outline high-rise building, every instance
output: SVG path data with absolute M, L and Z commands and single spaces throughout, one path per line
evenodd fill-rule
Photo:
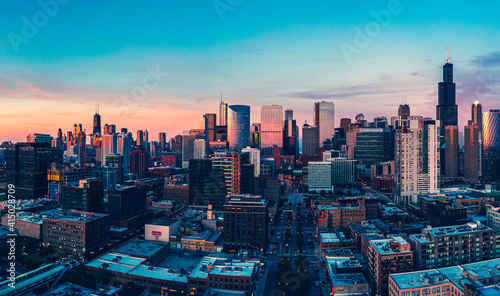
M 101 135 L 101 117 L 99 113 L 99 108 L 97 104 L 96 111 L 96 112 L 93 118 L 93 135 Z
M 482 129 L 482 108 L 481 104 L 477 101 L 475 101 L 472 106 L 471 109 L 471 119 L 473 124 L 478 126 L 479 131 L 483 130 Z
M 117 153 L 117 143 L 118 135 L 115 133 L 107 133 L 102 136 L 101 157 L 103 164 L 106 159 L 106 156 Z
M 200 126 L 200 128 L 203 128 L 207 138 L 207 143 L 211 142 L 216 141 L 216 114 L 214 113 L 207 113 L 202 116 L 202 118 L 203 126 Z
M 212 161 L 208 159 L 191 159 L 189 162 L 189 204 L 199 205 L 203 205 L 205 206 L 210 204 L 217 210 L 222 210 L 227 193 L 226 184 L 223 171 L 212 166 Z
M 250 136 L 250 146 L 253 148 L 260 148 L 260 138 L 261 124 L 259 123 L 253 123 L 251 127 Z
M 284 123 L 283 136 L 283 155 L 293 155 L 298 156 L 298 128 L 296 124 L 296 120 L 293 117 L 293 110 L 289 109 L 285 111 L 286 115 Z
M 221 95 L 221 100 L 219 108 L 219 126 L 227 126 L 228 124 L 228 104 L 223 102 L 222 100 L 222 96 Z
M 27 142 L 30 143 L 47 143 L 51 144 L 51 143 L 53 139 L 49 134 L 42 134 L 36 133 L 34 134 L 29 134 L 27 137 Z
M 359 164 L 370 165 L 393 160 L 394 156 L 394 143 L 392 130 L 388 128 L 361 128 L 355 132 L 356 144 L 354 151 L 354 156 L 357 161 L 358 159 Z
M 319 128 L 316 126 L 311 126 L 306 123 L 303 125 L 302 132 L 302 154 L 305 155 L 318 155 L 319 145 Z
M 129 173 L 135 174 L 137 175 L 139 179 L 147 177 L 149 164 L 148 159 L 148 152 L 143 148 L 138 148 L 140 149 L 136 149 L 132 150 L 129 156 Z
M 439 82 L 438 87 L 438 104 L 436 107 L 436 118 L 439 122 L 440 120 L 441 132 L 440 146 L 442 147 L 445 141 L 445 132 L 447 126 L 458 126 L 458 105 L 456 104 L 455 85 L 453 82 L 453 65 L 451 62 L 451 55 L 447 49 L 446 62 L 443 66 L 443 82 Z M 446 165 L 446 155 L 444 149 L 440 150 L 441 156 L 441 172 L 444 173 Z
M 96 177 L 79 180 L 79 186 L 72 186 L 67 183 L 61 186 L 61 201 L 63 210 L 73 210 L 89 212 L 101 212 L 103 209 L 103 189 L 100 182 Z
M 228 107 L 227 124 L 227 138 L 229 145 L 230 150 L 235 150 L 239 151 L 249 145 L 250 129 L 250 106 L 242 105 L 232 105 Z
M 137 130 L 137 134 L 136 141 L 135 145 L 139 147 L 139 146 L 143 148 L 146 148 L 143 145 L 143 134 L 144 134 L 142 130 Z
M 194 142 L 194 149 L 193 158 L 196 159 L 204 159 L 206 155 L 206 141 L 203 139 L 195 139 Z
M 133 140 L 132 133 L 128 132 L 127 131 L 122 129 L 121 133 L 117 136 L 117 154 L 122 155 L 123 157 L 123 168 L 124 174 L 129 172 L 130 166 L 130 161 L 129 156 L 132 150 L 133 144 Z
M 500 114 L 500 110 L 496 109 L 488 112 L 482 112 L 482 153 L 483 157 L 482 178 L 484 181 L 491 182 L 496 182 L 500 181 Z
M 184 168 L 188 168 L 189 166 L 189 160 L 195 158 L 195 141 L 201 139 L 205 139 L 205 134 L 194 134 L 187 131 L 185 131 L 183 136 L 182 143 L 182 167 Z M 198 150 L 198 154 L 202 153 L 202 151 L 204 155 L 206 150 L 203 151 L 199 150 Z M 198 149 L 200 149 L 200 146 L 201 142 L 198 142 Z M 206 141 L 202 144 L 206 145 Z
M 308 162 L 308 183 L 309 191 L 314 192 L 318 192 L 322 191 L 331 192 L 332 190 L 332 177 L 331 162 Z
M 268 242 L 268 202 L 259 196 L 251 195 L 228 195 L 224 207 L 224 250 L 227 252 L 235 252 L 241 249 L 265 250 Z
M 319 127 L 319 145 L 327 150 L 331 149 L 331 140 L 334 134 L 335 126 L 335 111 L 333 102 L 328 102 L 323 101 L 314 103 L 313 116 L 313 121 L 315 126 Z
M 110 219 L 115 220 L 126 220 L 139 214 L 146 210 L 147 202 L 147 187 L 145 186 L 131 185 L 133 186 L 124 186 L 115 188 L 108 191 L 108 211 L 110 215 Z
M 346 137 L 346 133 L 348 130 L 351 123 L 351 118 L 341 118 L 340 125 L 340 126 L 342 129 L 342 138 L 344 138 Z
M 474 181 L 479 178 L 480 160 L 481 148 L 480 150 L 479 141 L 480 133 L 478 130 L 478 126 L 471 121 L 469 121 L 469 125 L 464 127 L 464 165 L 464 178 Z
M 260 149 L 256 148 L 248 147 L 244 148 L 243 148 L 241 152 L 242 154 L 247 153 L 249 154 L 249 163 L 253 165 L 254 167 L 254 177 L 258 177 L 260 174 Z
M 111 154 L 105 157 L 105 165 L 111 167 L 115 167 L 116 169 L 116 183 L 119 184 L 123 184 L 124 179 L 124 175 L 129 171 L 124 169 L 124 157 L 123 155 L 115 154 Z
M 276 105 L 268 105 L 266 106 L 262 106 L 261 113 L 261 140 L 260 144 L 262 155 L 272 155 L 274 148 L 283 148 L 283 111 L 282 106 Z
M 445 129 L 445 176 L 451 178 L 458 178 L 458 160 L 459 156 L 458 154 L 459 150 L 458 137 L 458 126 L 446 126 Z
M 50 143 L 33 143 L 19 143 L 7 146 L 5 153 L 6 161 L 6 183 L 16 185 L 16 199 L 34 199 L 43 197 L 48 193 L 47 172 L 51 167 L 51 163 L 58 163 L 62 164 L 63 160 L 62 150 L 56 148 L 52 148 Z
M 398 110 L 398 116 L 402 119 L 404 120 L 409 118 L 410 116 L 410 106 L 406 104 L 400 104 Z
M 417 203 L 417 193 L 436 193 L 439 191 L 440 169 L 440 155 L 439 151 L 440 143 L 440 122 L 426 118 L 417 120 L 415 119 L 410 119 L 408 128 L 396 130 L 395 137 L 395 148 L 396 192 L 395 203 Z
M 160 132 L 159 135 L 159 146 L 160 152 L 163 152 L 167 150 L 167 149 L 166 132 Z

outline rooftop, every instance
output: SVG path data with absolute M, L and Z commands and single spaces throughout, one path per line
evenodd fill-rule
M 362 273 L 354 273 L 352 274 L 332 274 L 331 277 L 332 282 L 333 286 L 347 285 L 368 284 L 367 280 L 366 279 L 363 275 Z
M 149 257 L 166 247 L 168 248 L 168 243 L 161 242 L 157 241 L 149 241 L 136 239 L 114 250 L 116 251 L 114 252 L 137 256 L 142 256 Z
M 170 226 L 180 220 L 172 219 L 162 219 L 151 223 L 147 223 L 147 224 L 152 225 L 169 226 Z
M 445 275 L 441 274 L 438 270 L 434 269 L 430 270 L 412 272 L 396 274 L 391 274 L 390 276 L 394 281 L 400 289 L 420 288 L 425 287 L 446 283 L 450 283 L 450 280 L 447 279 Z
M 87 212 L 73 211 L 75 210 L 67 211 L 63 211 L 59 209 L 55 209 L 53 210 L 43 211 L 39 213 L 43 219 L 53 219 L 62 221 L 75 222 L 85 222 L 83 223 L 94 221 L 100 219 L 104 217 L 109 216 L 108 214 L 103 214 Z
M 422 234 L 411 235 L 415 240 L 421 243 L 426 243 L 432 241 L 428 235 L 434 237 L 448 236 L 458 234 L 466 234 L 484 231 L 490 230 L 492 229 L 482 224 L 478 221 L 476 222 L 471 222 L 463 225 L 433 228 L 429 226 L 422 230 Z
M 394 237 L 389 239 L 371 240 L 370 241 L 370 242 L 376 249 L 381 255 L 392 254 L 403 253 L 407 252 L 408 253 L 412 252 L 409 250 L 402 250 L 399 248 L 391 248 L 391 243 L 399 243 L 400 248 L 403 245 L 408 245 L 408 242 L 403 238 L 399 236 Z

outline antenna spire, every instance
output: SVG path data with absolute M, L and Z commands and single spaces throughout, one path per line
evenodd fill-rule
M 221 105 L 223 103 L 222 96 L 222 92 L 221 95 Z

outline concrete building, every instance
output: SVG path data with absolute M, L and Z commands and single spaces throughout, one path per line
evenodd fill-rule
M 156 241 L 165 242 L 169 243 L 171 235 L 175 235 L 179 230 L 180 220 L 166 219 L 162 219 L 157 221 L 150 223 L 145 224 L 145 239 L 149 241 Z
M 409 239 L 415 254 L 415 264 L 416 268 L 421 270 L 438 268 L 476 262 L 496 258 L 500 256 L 500 248 L 497 252 L 497 247 L 500 247 L 500 240 L 497 244 L 497 235 L 494 230 L 478 222 L 472 223 L 473 222 L 462 225 L 436 228 L 428 227 L 422 230 L 422 234 L 410 235 Z
M 332 186 L 332 168 L 331 170 L 332 162 L 309 162 L 308 169 L 308 184 L 310 192 L 317 192 L 324 191 L 329 192 L 333 191 Z
M 424 118 L 419 120 L 413 119 L 409 121 L 409 128 L 396 131 L 395 144 L 396 150 L 395 161 L 396 177 L 395 202 L 407 204 L 417 202 L 416 194 L 423 193 L 434 193 L 439 192 L 440 168 L 440 122 Z
M 319 205 L 317 208 L 317 222 L 318 228 L 330 228 L 346 226 L 352 224 L 360 224 L 364 221 L 366 221 L 366 210 L 364 206 L 345 207 L 337 206 L 328 206 Z
M 99 214 L 87 212 L 71 211 L 64 212 L 56 210 L 41 212 L 43 218 L 42 231 L 42 241 L 45 246 L 51 246 L 63 253 L 81 256 L 85 253 L 106 245 L 109 239 L 109 232 L 110 226 L 109 219 L 109 215 L 105 214 Z
M 237 251 L 240 249 L 255 249 L 259 250 L 266 249 L 268 240 L 268 202 L 259 196 L 251 195 L 228 195 L 224 207 L 224 251 Z
M 397 236 L 389 239 L 375 240 L 369 240 L 368 251 L 368 260 L 370 276 L 376 290 L 378 294 L 387 295 L 389 291 L 389 283 L 388 279 L 390 274 L 413 271 L 413 251 L 410 250 L 410 245 L 404 238 Z

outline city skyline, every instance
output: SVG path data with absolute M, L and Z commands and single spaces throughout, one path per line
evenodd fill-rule
M 98 6 L 93 10 L 74 2 L 59 5 L 57 11 L 48 17 L 46 24 L 37 22 L 33 36 L 23 34 L 24 18 L 33 24 L 33 17 L 44 9 L 37 4 L 28 5 L 4 4 L 0 37 L 0 61 L 5 65 L 0 74 L 3 107 L 0 113 L 0 140 L 24 141 L 29 133 L 48 133 L 55 136 L 58 129 L 70 130 L 74 123 L 81 123 L 89 134 L 92 130 L 92 116 L 96 104 L 100 104 L 101 125 L 108 123 L 134 131 L 147 129 L 155 141 L 159 132 L 167 132 L 167 139 L 181 133 L 186 127 L 197 128 L 200 115 L 210 112 L 218 114 L 219 96 L 230 105 L 250 105 L 252 123 L 260 122 L 260 106 L 274 104 L 293 109 L 297 124 L 312 123 L 311 105 L 315 102 L 325 100 L 335 103 L 335 127 L 343 117 L 352 118 L 362 112 L 368 120 L 376 117 L 396 115 L 398 106 L 405 98 L 413 113 L 434 118 L 438 95 L 437 84 L 441 79 L 447 44 L 450 44 L 457 94 L 459 130 L 467 125 L 472 103 L 479 100 L 485 111 L 499 107 L 495 103 L 499 90 L 500 41 L 492 38 L 499 30 L 494 9 L 485 9 L 480 4 L 470 8 L 465 2 L 446 2 L 434 4 L 432 11 L 423 3 L 389 1 L 385 3 L 365 3 L 361 6 L 309 3 L 293 9 L 282 3 L 243 2 L 222 13 L 211 3 L 200 4 L 197 10 L 185 4 L 166 5 L 163 10 L 133 3 Z M 353 48 L 357 34 L 373 24 L 378 24 L 379 31 L 369 32 L 363 46 Z M 131 101 L 131 93 L 145 88 L 149 88 L 144 96 Z M 92 18 L 94 23 L 82 28 L 79 22 Z M 137 11 L 129 23 L 127 11 Z M 108 19 L 116 22 L 118 26 L 109 26 Z M 125 26 L 125 30 L 119 29 L 118 24 Z M 255 24 L 257 17 L 263 21 Z

